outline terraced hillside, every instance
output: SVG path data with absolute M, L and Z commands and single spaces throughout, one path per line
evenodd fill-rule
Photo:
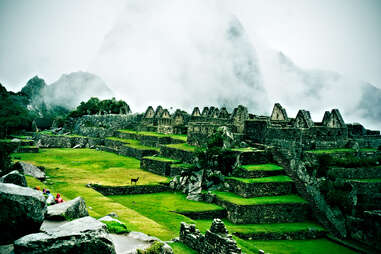
M 235 171 L 233 176 L 225 178 L 229 186 L 225 191 L 211 193 L 214 197 L 214 203 L 199 202 L 187 200 L 184 194 L 171 192 L 166 185 L 172 175 L 177 175 L 188 168 L 197 148 L 186 143 L 186 137 L 182 135 L 167 135 L 150 132 L 139 132 L 127 130 L 119 130 L 112 136 L 98 141 L 92 146 L 99 150 L 89 149 L 40 149 L 40 153 L 16 153 L 12 155 L 14 160 L 23 160 L 39 166 L 44 166 L 49 177 L 47 182 L 42 183 L 28 176 L 28 184 L 33 187 L 37 185 L 51 189 L 53 193 L 61 193 L 66 200 L 81 196 L 86 200 L 91 215 L 98 218 L 115 211 L 130 230 L 141 231 L 167 241 L 179 235 L 180 222 L 194 223 L 203 232 L 207 231 L 214 217 L 220 217 L 245 253 L 257 253 L 259 248 L 271 253 L 353 253 L 349 250 L 324 238 L 325 229 L 311 220 L 307 202 L 295 194 L 292 180 L 285 173 L 282 167 L 271 163 L 262 158 L 262 151 L 257 149 L 237 149 L 231 152 L 242 153 L 243 165 Z M 181 243 L 172 243 L 175 253 L 195 253 Z M 138 179 L 137 183 L 132 183 L 130 179 Z M 313 252 L 314 247 L 320 252 Z

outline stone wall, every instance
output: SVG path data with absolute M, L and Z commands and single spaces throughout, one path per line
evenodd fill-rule
M 106 114 L 108 115 L 86 115 L 79 118 L 75 121 L 72 127 L 72 131 L 77 134 L 86 136 L 99 137 L 112 136 L 113 131 L 120 129 L 134 129 L 139 124 L 141 119 L 141 115 L 136 114 L 122 115 Z
M 201 234 L 199 230 L 193 224 L 189 225 L 184 222 L 181 223 L 180 230 L 180 241 L 201 254 L 240 254 L 242 250 L 238 248 L 237 244 L 230 234 L 229 235 L 222 221 L 218 219 L 214 219 L 211 228 L 207 231 L 205 235 Z
M 48 148 L 72 148 L 76 146 L 78 146 L 78 148 L 91 148 L 99 145 L 103 145 L 103 139 L 88 137 L 84 137 L 64 135 L 56 135 L 36 133 L 34 137 L 35 140 L 39 147 Z
M 226 182 L 227 182 L 229 186 L 228 191 L 233 192 L 245 198 L 265 196 L 279 195 L 283 195 L 288 194 L 292 192 L 292 182 L 280 182 L 258 183 L 248 183 L 233 179 L 229 178 L 226 178 Z
M 216 204 L 221 206 L 227 209 L 227 218 L 232 222 L 236 224 L 258 224 L 267 223 L 294 222 L 306 220 L 309 216 L 309 207 L 307 203 L 289 204 L 277 204 L 255 205 L 240 205 L 231 203 L 217 198 Z
M 206 144 L 209 137 L 216 132 L 219 127 L 224 126 L 228 127 L 229 131 L 235 133 L 236 131 L 236 126 L 235 126 L 231 124 L 218 124 L 207 122 L 191 122 L 188 124 L 187 143 L 189 144 L 199 146 Z
M 170 176 L 171 168 L 171 164 L 175 163 L 173 161 L 169 161 L 157 159 L 149 158 L 151 157 L 145 158 L 143 157 L 140 162 L 140 168 L 144 169 L 153 173 L 158 174 L 164 176 Z
M 189 163 L 193 163 L 195 156 L 194 152 L 182 150 L 162 145 L 160 149 L 160 152 L 161 156 L 178 160 L 180 160 L 183 162 Z
M 89 186 L 95 190 L 106 196 L 115 195 L 121 195 L 138 194 L 142 194 L 157 193 L 161 192 L 170 191 L 169 187 L 165 185 L 142 185 L 120 186 L 107 186 L 95 184 L 90 184 Z
M 177 213 L 181 214 L 190 218 L 194 220 L 202 220 L 218 218 L 221 219 L 226 218 L 226 216 L 227 214 L 225 209 L 221 209 L 219 210 L 215 210 L 201 211 L 195 212 L 197 211 L 178 212 Z

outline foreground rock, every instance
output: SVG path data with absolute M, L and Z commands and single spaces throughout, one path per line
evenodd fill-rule
M 31 164 L 23 162 L 20 161 L 20 162 L 15 163 L 14 168 L 20 172 L 25 175 L 29 175 L 34 177 L 40 180 L 44 180 L 46 177 L 45 173 L 39 168 Z
M 46 215 L 46 219 L 53 220 L 65 220 L 70 219 L 68 220 L 75 219 L 85 217 L 89 215 L 86 206 L 85 201 L 80 197 L 75 198 L 75 199 L 65 202 L 49 206 L 48 206 Z
M 5 183 L 0 183 L 0 244 L 6 244 L 12 242 L 16 239 L 27 234 L 38 232 L 41 225 L 44 219 L 44 215 L 46 211 L 45 199 L 42 193 L 33 189 L 19 186 L 17 185 Z
M 27 187 L 27 184 L 25 176 L 19 173 L 19 171 L 15 170 L 7 174 L 0 178 L 0 182 L 5 183 L 10 183 L 24 187 Z
M 101 254 L 115 254 L 115 248 L 107 232 L 106 225 L 89 216 L 83 218 L 77 219 L 60 226 L 54 230 L 43 233 L 30 234 L 15 241 L 14 246 L 14 253 L 21 253 L 32 254 L 47 253 L 51 254 L 66 253 Z

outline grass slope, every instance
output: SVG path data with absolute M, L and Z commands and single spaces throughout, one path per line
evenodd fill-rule
M 254 165 L 242 165 L 242 168 L 248 171 L 254 171 L 258 170 L 263 171 L 275 171 L 282 170 L 284 169 L 280 166 L 273 164 L 258 164 Z
M 231 179 L 246 183 L 275 183 L 288 182 L 292 182 L 292 179 L 289 177 L 284 175 L 280 175 L 278 176 L 263 177 L 257 178 L 248 178 L 230 177 L 226 177 L 226 179 Z
M 125 129 L 126 130 L 117 130 L 122 133 L 127 133 L 140 135 L 145 136 L 165 137 L 171 137 L 171 138 L 180 140 L 186 142 L 187 140 L 187 135 L 185 134 L 166 134 L 154 132 L 144 131 L 137 131 Z
M 124 145 L 133 148 L 135 148 L 139 150 L 153 150 L 157 151 L 161 150 L 157 147 L 146 146 L 141 144 L 138 140 L 130 139 L 126 139 L 115 137 L 107 137 L 106 139 L 117 141 L 124 143 L 126 144 Z
M 239 205 L 257 205 L 276 204 L 280 204 L 301 203 L 307 203 L 307 201 L 296 195 L 290 194 L 292 195 L 270 196 L 258 197 L 248 198 L 244 198 L 236 194 L 228 192 L 221 192 L 215 191 L 216 196 L 220 199 L 225 201 Z
M 173 144 L 165 145 L 168 147 L 177 149 L 185 151 L 194 152 L 196 150 L 196 146 L 193 146 L 186 143 L 181 143 L 179 144 Z
M 187 223 L 196 223 L 189 218 L 175 212 L 187 212 L 189 211 L 196 212 L 220 210 L 224 209 L 214 204 L 212 204 L 187 200 L 185 195 L 181 193 L 174 193 L 164 192 L 162 193 L 146 194 L 115 196 L 110 196 L 110 198 L 124 206 L 135 210 L 146 217 L 168 228 L 171 232 L 170 237 L 162 235 L 165 239 L 169 239 L 178 235 L 180 227 L 180 223 L 183 221 Z

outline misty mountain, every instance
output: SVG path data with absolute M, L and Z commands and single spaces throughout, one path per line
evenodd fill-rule
M 185 4 L 174 1 L 166 1 L 158 3 L 153 1 L 148 5 L 142 5 L 138 2 L 128 4 L 137 5 L 132 8 L 126 8 L 104 40 L 102 45 L 90 68 L 91 72 L 99 74 L 110 85 L 112 90 L 119 94 L 139 111 L 144 111 L 148 105 L 156 106 L 160 104 L 168 108 L 173 107 L 180 107 L 189 111 L 195 106 L 201 106 L 213 105 L 224 106 L 231 110 L 239 104 L 247 105 L 252 112 L 263 113 L 271 106 L 265 90 L 258 65 L 257 53 L 240 22 L 232 15 L 222 15 L 217 11 L 211 11 L 207 5 L 200 6 L 196 3 Z M 198 8 L 194 13 L 192 7 Z
M 41 95 L 47 105 L 57 105 L 65 108 L 71 110 L 78 106 L 82 101 L 86 101 L 92 97 L 97 97 L 101 99 L 104 99 L 113 97 L 113 93 L 108 87 L 104 81 L 98 76 L 91 73 L 85 72 L 74 72 L 69 74 L 63 74 L 58 80 L 53 83 L 49 85 L 42 91 Z
M 207 3 L 193 2 L 185 4 L 174 1 L 165 1 L 158 4 L 153 0 L 148 4 L 136 2 L 128 4 L 109 33 L 105 37 L 102 45 L 89 70 L 99 75 L 124 99 L 128 100 L 138 111 L 144 111 L 148 105 L 181 108 L 191 111 L 194 106 L 206 106 L 211 105 L 233 107 L 239 104 L 245 105 L 255 114 L 269 114 L 273 103 L 278 102 L 284 106 L 292 117 L 300 109 L 310 110 L 314 121 L 321 121 L 324 111 L 339 108 L 346 122 L 360 122 L 371 128 L 381 128 L 381 107 L 377 107 L 381 100 L 379 89 L 363 82 L 351 79 L 333 71 L 304 69 L 296 64 L 283 53 L 271 49 L 249 37 L 240 21 L 230 13 Z
M 309 70 L 300 68 L 290 59 L 282 53 L 273 51 L 262 56 L 263 63 L 260 65 L 264 79 L 265 87 L 270 98 L 280 102 L 289 109 L 294 111 L 303 108 L 311 111 L 315 121 L 321 121 L 322 113 L 326 110 L 334 108 L 339 108 L 346 122 L 360 122 L 365 124 L 374 128 L 381 125 L 381 90 L 367 83 L 350 79 L 336 72 L 321 70 Z

